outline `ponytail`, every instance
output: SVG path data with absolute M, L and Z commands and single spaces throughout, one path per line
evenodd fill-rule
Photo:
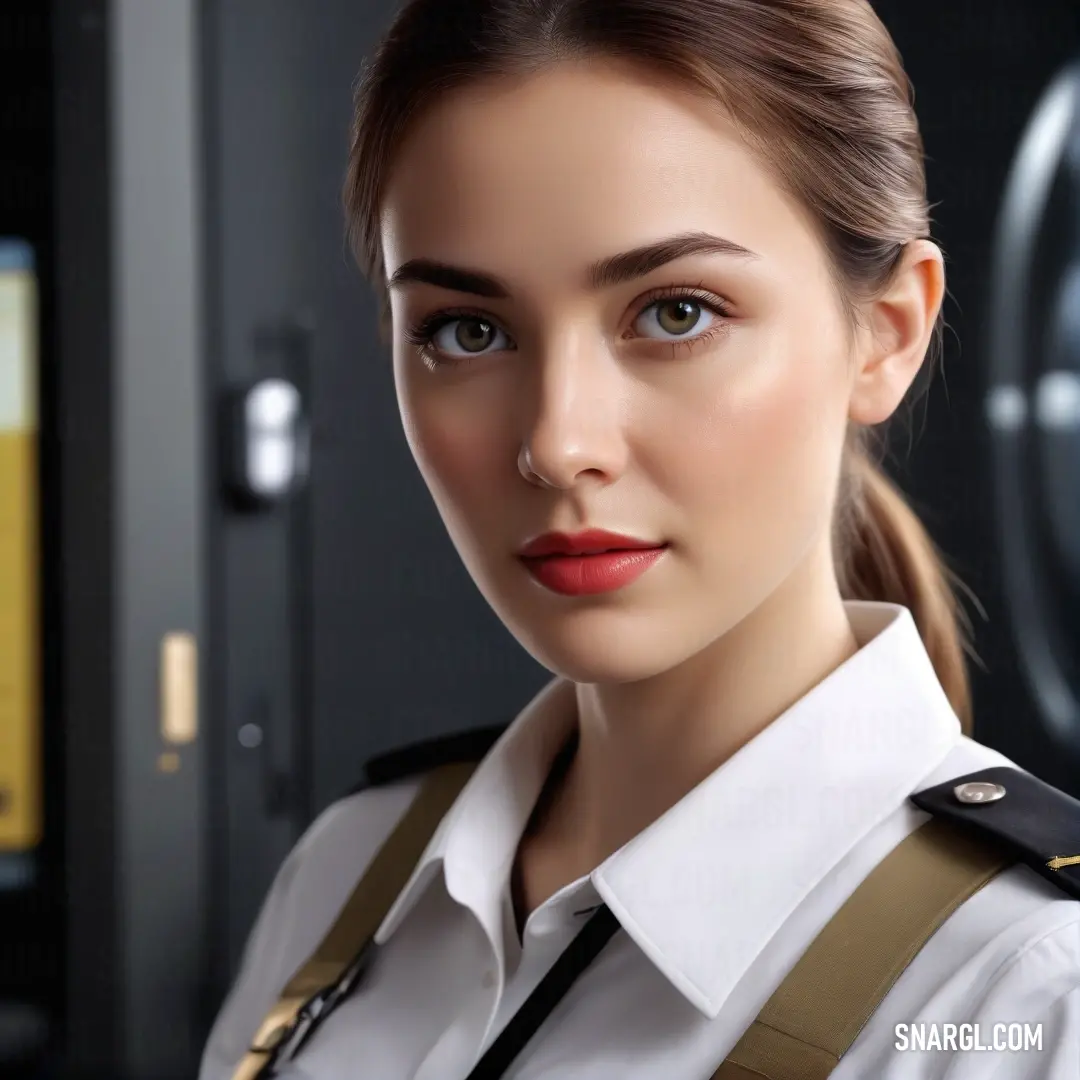
M 837 572 L 844 599 L 882 601 L 905 605 L 911 612 L 939 680 L 966 733 L 970 733 L 972 718 L 971 693 L 964 655 L 970 651 L 970 625 L 954 591 L 959 582 L 945 564 L 922 523 L 895 486 L 859 442 L 847 450 L 847 473 L 838 522 L 840 526 Z

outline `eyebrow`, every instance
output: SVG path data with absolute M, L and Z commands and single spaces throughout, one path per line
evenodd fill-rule
M 734 242 L 705 232 L 693 232 L 667 237 L 599 260 L 588 269 L 587 278 L 593 289 L 607 288 L 642 277 L 675 260 L 689 256 L 702 254 L 731 256 L 743 259 L 757 259 L 761 256 Z M 388 280 L 388 288 L 392 289 L 410 283 L 423 283 L 455 291 L 488 298 L 505 299 L 511 295 L 509 287 L 497 277 L 478 270 L 456 266 L 434 260 L 418 258 L 404 262 Z

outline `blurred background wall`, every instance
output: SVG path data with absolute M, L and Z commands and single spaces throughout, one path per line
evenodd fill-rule
M 311 818 L 353 784 L 370 754 L 433 733 L 508 721 L 544 677 L 490 615 L 449 546 L 400 438 L 388 359 L 376 336 L 373 305 L 343 245 L 339 195 L 355 73 L 390 15 L 389 0 L 7 0 L 0 8 L 0 602 L 0 1076 L 189 1078 L 260 901 L 278 864 Z M 986 614 L 975 609 L 977 734 L 1046 779 L 1080 793 L 1080 639 L 1075 628 L 1080 569 L 1080 89 L 1080 10 L 1074 0 L 878 0 L 916 87 L 938 238 L 946 249 L 951 296 L 943 372 L 894 444 L 890 465 Z

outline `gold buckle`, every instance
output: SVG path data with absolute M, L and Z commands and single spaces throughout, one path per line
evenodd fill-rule
M 304 1003 L 303 999 L 294 997 L 280 999 L 267 1014 L 256 1033 L 250 1048 L 252 1052 L 269 1054 L 274 1052 L 289 1035 L 296 1022 L 297 1016 Z
M 1080 855 L 1072 856 L 1056 856 L 1052 858 L 1046 863 L 1047 867 L 1055 871 L 1068 866 L 1080 865 Z

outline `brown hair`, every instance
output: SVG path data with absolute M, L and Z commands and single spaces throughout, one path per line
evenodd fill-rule
M 357 87 L 352 143 L 344 192 L 350 239 L 359 261 L 386 301 L 385 278 L 379 239 L 379 210 L 386 173 L 409 121 L 433 98 L 470 81 L 529 72 L 566 58 L 608 57 L 636 63 L 716 99 L 782 186 L 811 210 L 831 258 L 840 297 L 854 325 L 860 300 L 872 298 L 889 285 L 908 241 L 929 236 L 929 219 L 922 142 L 913 106 L 913 92 L 892 39 L 866 0 L 409 0 L 396 18 Z M 967 645 L 950 577 L 921 523 L 869 454 L 865 432 L 850 433 L 835 530 L 838 578 L 846 598 L 901 602 L 911 610 L 944 691 L 966 727 L 970 720 L 970 695 L 964 657 Z M 931 346 L 931 364 L 940 354 L 943 318 L 940 314 Z

